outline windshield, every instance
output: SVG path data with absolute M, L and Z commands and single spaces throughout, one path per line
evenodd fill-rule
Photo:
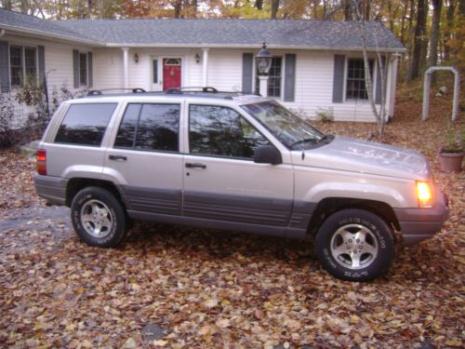
M 325 139 L 325 135 L 313 127 L 308 123 L 275 101 L 267 101 L 258 103 L 242 105 L 243 109 L 259 121 L 285 145 L 291 149 L 304 149 L 306 146 L 316 144 Z

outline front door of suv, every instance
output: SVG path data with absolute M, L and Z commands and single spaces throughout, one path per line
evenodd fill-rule
M 178 103 L 129 103 L 126 107 L 117 132 L 113 148 L 107 150 L 105 169 L 108 175 L 115 177 L 120 186 L 127 209 L 130 215 L 134 217 L 147 218 L 155 214 L 172 215 L 181 215 L 181 209 L 183 174 L 183 156 L 179 151 L 180 112 L 182 106 Z
M 189 152 L 184 159 L 184 185 L 183 212 L 184 216 L 220 221 L 271 226 L 287 226 L 291 215 L 293 196 L 293 181 L 292 166 L 286 164 L 274 165 L 253 163 L 254 149 L 261 145 L 271 144 L 257 129 L 235 110 L 225 106 L 190 104 L 188 108 L 188 136 Z

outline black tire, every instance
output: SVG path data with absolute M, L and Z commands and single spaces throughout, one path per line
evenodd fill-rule
M 368 211 L 360 209 L 344 209 L 333 214 L 326 219 L 321 226 L 315 238 L 315 253 L 318 257 L 323 267 L 331 274 L 337 278 L 349 281 L 368 281 L 376 278 L 386 273 L 389 269 L 394 257 L 395 246 L 392 231 L 386 222 L 377 215 Z M 355 239 L 343 239 L 341 235 L 346 233 L 346 231 L 353 229 L 363 229 L 364 232 L 368 231 L 366 246 L 377 253 L 365 252 L 359 253 L 366 250 L 364 246 L 360 247 L 360 241 Z M 358 254 L 359 264 L 357 268 L 348 266 L 354 264 L 351 253 L 343 251 L 339 254 L 336 247 L 340 247 L 339 251 L 346 249 L 350 251 L 356 250 L 354 254 Z M 362 265 L 363 257 L 365 260 L 366 266 Z M 338 259 L 334 256 L 332 251 L 337 254 Z M 338 238 L 340 245 L 336 246 Z M 344 235 L 351 237 L 352 231 L 349 235 Z
M 114 247 L 121 243 L 126 235 L 127 229 L 127 222 L 125 210 L 119 200 L 109 191 L 105 189 L 97 187 L 88 187 L 79 191 L 72 200 L 71 207 L 71 216 L 73 227 L 80 238 L 89 245 L 101 247 Z M 81 211 L 86 203 L 89 204 L 89 202 L 101 202 L 109 209 L 109 213 L 111 216 L 111 228 L 108 229 L 104 236 L 100 237 L 95 236 L 89 233 L 83 225 L 81 218 Z

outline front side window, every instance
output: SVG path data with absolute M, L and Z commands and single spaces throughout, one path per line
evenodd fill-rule
M 74 104 L 70 106 L 66 114 L 55 138 L 55 143 L 75 144 L 89 146 L 100 146 L 107 126 L 117 105 L 116 103 L 90 103 L 86 104 Z
M 179 152 L 179 130 L 180 108 L 180 104 L 150 104 L 129 104 L 123 116 L 115 142 L 115 147 L 120 148 L 131 148 L 139 150 L 156 151 L 170 151 Z
M 357 58 L 355 59 L 348 59 L 347 64 L 347 76 L 346 95 L 346 99 L 367 100 L 368 96 L 366 88 L 365 77 L 364 60 Z M 373 78 L 373 60 L 370 60 L 369 63 L 370 74 Z
M 285 145 L 290 149 L 302 149 L 309 145 L 314 145 L 325 139 L 324 135 L 304 120 L 297 116 L 287 109 L 275 101 L 268 101 L 264 102 L 243 105 L 242 108 L 268 129 L 276 137 Z
M 273 57 L 269 73 L 268 80 L 268 97 L 281 97 L 282 68 L 282 57 Z M 256 84 L 255 88 L 257 95 L 259 92 L 259 84 L 258 71 L 256 74 Z
M 80 84 L 83 85 L 87 85 L 87 54 L 85 53 L 80 53 L 79 56 L 79 66 L 80 80 Z
M 246 120 L 237 112 L 231 108 L 219 106 L 197 105 L 190 105 L 189 110 L 189 135 L 190 153 L 199 155 L 229 157 L 233 158 L 252 159 L 256 148 L 263 145 L 270 145 L 269 141 L 261 134 Z

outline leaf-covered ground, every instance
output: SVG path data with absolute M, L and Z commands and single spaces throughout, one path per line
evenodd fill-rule
M 450 107 L 439 101 L 433 107 L 433 118 L 423 123 L 419 121 L 420 105 L 401 101 L 395 121 L 387 126 L 386 142 L 418 149 L 432 161 L 436 179 L 451 199 L 451 215 L 443 230 L 432 239 L 412 248 L 399 248 L 392 270 L 387 276 L 370 283 L 353 283 L 336 280 L 323 271 L 306 244 L 281 239 L 162 225 L 137 225 L 127 242 L 119 249 L 97 249 L 81 243 L 71 229 L 66 209 L 48 208 L 34 195 L 31 178 L 35 165 L 12 151 L 0 151 L 0 347 L 55 347 L 78 348 L 114 347 L 223 348 L 348 348 L 465 347 L 465 173 L 449 175 L 438 173 L 436 155 L 444 134 Z M 374 129 L 372 124 L 348 123 L 317 124 L 329 132 L 364 138 Z

